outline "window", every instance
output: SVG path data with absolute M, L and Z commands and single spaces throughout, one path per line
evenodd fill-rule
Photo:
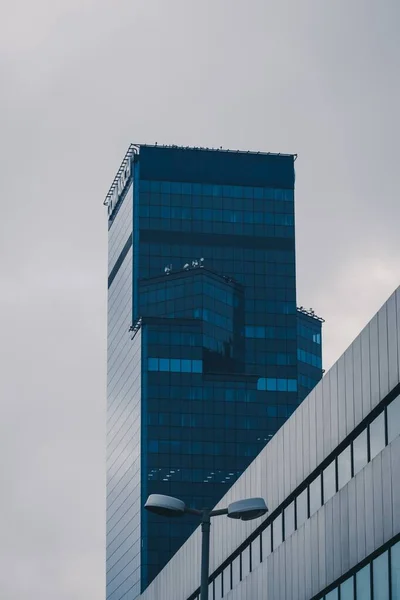
M 392 600 L 400 600 L 400 542 L 399 542 L 393 546 L 391 550 L 391 578 L 392 596 Z
M 365 467 L 368 461 L 368 451 L 367 434 L 367 430 L 364 430 L 353 442 L 353 462 L 354 476 L 364 467 Z
M 241 557 L 240 555 L 236 557 L 232 563 L 232 588 L 233 588 L 239 584 L 241 580 Z
M 272 527 L 273 525 L 273 548 L 274 550 L 281 544 L 283 540 L 282 517 L 282 513 L 280 513 L 273 522 Z
M 334 459 L 333 461 L 329 466 L 324 469 L 323 474 L 323 500 L 325 504 L 336 492 L 336 463 Z
M 386 551 L 381 555 L 374 560 L 372 564 L 373 572 L 373 596 L 374 600 L 389 600 L 389 580 L 388 557 L 388 552 Z
M 320 508 L 322 504 L 321 481 L 321 474 L 316 479 L 312 481 L 309 487 L 309 493 L 310 513 L 310 517 Z
M 369 564 L 362 569 L 356 573 L 356 595 L 357 599 L 362 598 L 362 600 L 371 600 L 371 585 L 370 568 Z
M 388 436 L 388 443 L 392 442 L 397 436 L 400 432 L 400 394 L 388 405 L 387 410 Z
M 385 424 L 384 413 L 380 413 L 370 425 L 370 461 L 381 452 L 385 446 Z
M 325 599 L 326 600 L 338 600 L 339 598 L 338 592 L 338 588 L 337 588 L 326 594 Z
M 243 550 L 242 555 L 242 577 L 240 578 L 244 579 L 250 572 L 252 570 L 251 565 L 251 555 L 252 545 L 249 545 Z
M 338 462 L 337 466 L 338 470 L 338 488 L 339 490 L 343 487 L 350 481 L 351 477 L 351 447 L 349 446 L 344 449 L 342 453 L 338 457 Z
M 286 539 L 294 532 L 295 528 L 295 511 L 294 500 L 284 511 L 284 523 L 285 539 Z
M 260 564 L 261 556 L 261 536 L 258 536 L 256 539 L 251 542 L 251 556 L 252 570 L 253 570 Z M 265 530 L 262 534 L 262 536 L 265 532 Z
M 340 585 L 340 600 L 354 600 L 354 581 L 353 577 L 351 577 Z
M 300 493 L 296 500 L 296 506 L 297 528 L 298 528 L 305 522 L 308 517 L 308 492 L 307 488 Z

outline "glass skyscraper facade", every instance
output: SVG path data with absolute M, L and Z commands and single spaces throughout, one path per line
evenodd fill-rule
M 107 600 L 135 599 L 150 583 L 198 524 L 188 519 L 173 525 L 143 510 L 144 501 L 151 492 L 177 496 L 189 505 L 214 506 L 322 376 L 321 351 L 321 321 L 312 312 L 296 309 L 294 210 L 294 156 L 175 147 L 132 145 L 128 151 L 106 199 L 109 215 L 108 389 L 107 514 Z

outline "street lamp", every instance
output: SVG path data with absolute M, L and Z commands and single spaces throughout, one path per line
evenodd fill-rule
M 187 507 L 183 501 L 173 497 L 156 494 L 152 494 L 148 498 L 145 504 L 144 508 L 149 511 L 162 516 L 171 517 L 180 517 L 186 514 L 191 514 L 199 516 L 201 520 L 202 542 L 201 571 L 201 577 L 200 600 L 208 600 L 209 553 L 211 517 L 222 515 L 226 515 L 231 518 L 247 521 L 261 517 L 269 511 L 263 498 L 255 498 L 240 500 L 229 504 L 227 508 L 213 510 L 209 509 L 204 509 L 200 510 Z

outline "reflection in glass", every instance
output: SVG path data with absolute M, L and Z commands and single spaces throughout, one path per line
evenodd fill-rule
M 308 517 L 308 507 L 307 488 L 296 498 L 296 504 L 297 528 L 299 528 L 305 521 Z
M 385 446 L 385 430 L 384 413 L 380 413 L 370 425 L 370 461 L 381 452 Z
M 294 502 L 292 502 L 284 511 L 284 523 L 285 539 L 289 539 L 287 538 L 294 532 L 295 528 L 295 519 L 294 506 Z
M 282 512 L 273 522 L 273 548 L 274 550 L 281 544 L 283 540 L 282 521 Z
M 374 595 L 373 593 L 374 600 L 389 600 L 389 580 L 388 557 L 388 552 L 386 551 L 381 555 L 374 560 L 372 564 L 373 568 L 373 585 Z
M 351 577 L 340 585 L 340 600 L 354 600 L 354 582 L 353 577 Z
M 320 475 L 310 484 L 309 489 L 310 515 L 310 517 L 320 508 L 322 504 L 321 485 L 321 477 Z
M 335 460 L 323 470 L 323 500 L 325 504 L 336 492 L 336 465 Z
M 395 439 L 399 435 L 400 431 L 400 396 L 398 396 L 388 405 L 387 410 L 388 434 L 388 441 L 389 443 Z
M 353 460 L 354 476 L 367 464 L 368 460 L 368 451 L 367 434 L 367 430 L 364 430 L 353 442 Z
M 351 477 L 351 447 L 349 446 L 342 451 L 342 452 L 338 457 L 338 488 L 339 490 L 343 487 L 350 481 Z
M 338 588 L 336 588 L 330 592 L 325 596 L 325 600 L 338 600 L 339 597 L 338 592 Z
M 399 542 L 393 546 L 391 550 L 391 572 L 392 600 L 400 600 L 400 542 Z

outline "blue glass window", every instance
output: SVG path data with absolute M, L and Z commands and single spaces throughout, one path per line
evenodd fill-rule
M 392 442 L 400 433 L 400 396 L 398 396 L 388 405 L 387 410 L 388 434 L 388 443 Z
M 153 371 L 158 371 L 159 369 L 159 362 L 157 358 L 149 358 L 148 361 L 148 370 Z
M 301 527 L 301 525 L 305 522 L 308 517 L 308 490 L 307 488 L 297 496 L 296 501 L 297 524 L 297 528 Z
M 385 446 L 385 426 L 384 413 L 380 413 L 370 425 L 370 461 L 381 452 Z
M 310 514 L 310 518 L 322 505 L 321 479 L 321 474 L 317 478 L 310 483 L 309 490 Z
M 357 599 L 361 598 L 363 600 L 371 600 L 371 578 L 370 563 L 362 569 L 356 573 L 356 595 Z
M 282 513 L 277 516 L 273 522 L 272 527 L 273 525 L 273 549 L 275 550 L 283 541 L 283 533 L 282 524 L 283 522 L 282 517 Z
M 323 472 L 323 499 L 325 504 L 336 492 L 336 463 L 334 459 L 329 466 L 325 468 Z
M 353 463 L 354 475 L 356 475 L 361 469 L 365 467 L 368 461 L 368 449 L 367 434 L 367 430 L 365 430 L 359 434 L 359 435 L 353 442 Z
M 339 592 L 338 588 L 336 588 L 333 590 L 325 595 L 325 600 L 337 600 L 339 599 L 339 595 L 338 592 Z
M 398 542 L 391 548 L 391 578 L 392 596 L 392 600 L 400 600 L 400 542 Z
M 354 581 L 353 577 L 351 577 L 340 585 L 340 600 L 354 600 Z
M 338 462 L 337 466 L 338 470 L 338 488 L 339 490 L 343 487 L 350 481 L 351 477 L 351 447 L 349 446 L 342 451 L 342 452 L 338 457 Z
M 373 570 L 373 596 L 374 600 L 389 600 L 389 573 L 388 556 L 388 552 L 386 551 L 374 560 L 372 564 Z

